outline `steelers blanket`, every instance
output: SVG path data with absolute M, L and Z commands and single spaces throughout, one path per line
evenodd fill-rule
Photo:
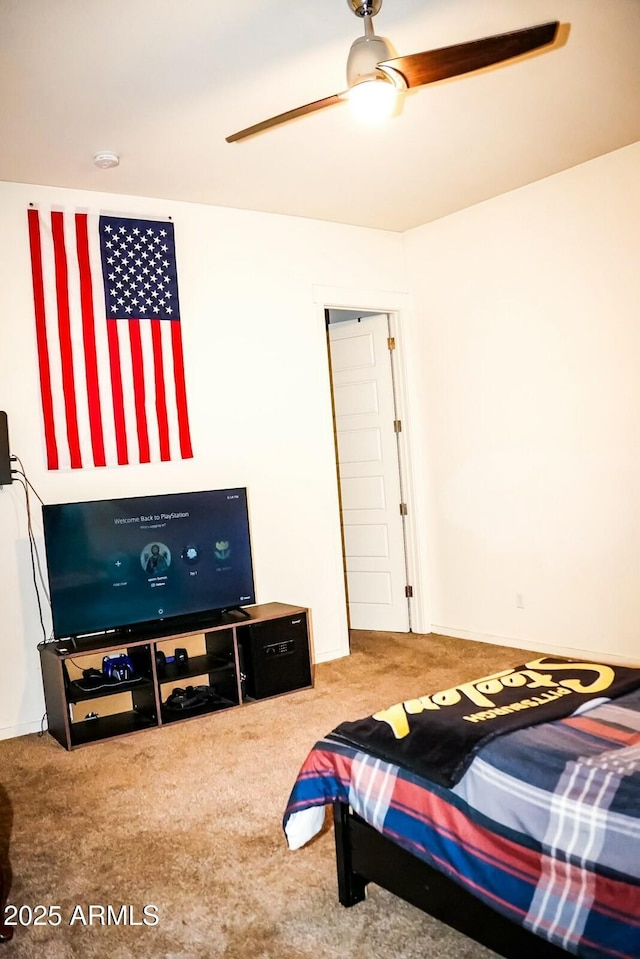
M 640 688 L 640 669 L 546 657 L 444 690 L 399 703 L 358 721 L 342 722 L 327 738 L 354 745 L 388 762 L 396 763 L 437 784 L 450 788 L 458 782 L 478 750 L 495 737 L 524 727 L 560 719 L 581 710 Z

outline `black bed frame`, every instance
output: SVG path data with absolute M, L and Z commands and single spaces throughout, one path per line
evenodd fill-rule
M 567 959 L 567 952 L 543 939 L 496 912 L 445 875 L 413 855 L 384 836 L 351 811 L 347 804 L 336 802 L 333 806 L 339 901 L 345 907 L 353 906 L 365 898 L 367 883 L 372 882 L 386 889 L 430 915 L 508 959 L 523 959 L 534 955 L 538 959 Z

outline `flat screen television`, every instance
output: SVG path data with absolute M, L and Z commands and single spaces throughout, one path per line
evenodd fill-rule
M 55 639 L 78 638 L 112 632 L 125 634 L 198 628 L 200 624 L 220 622 L 221 614 L 255 602 L 246 488 L 239 488 L 44 505 L 43 524 Z

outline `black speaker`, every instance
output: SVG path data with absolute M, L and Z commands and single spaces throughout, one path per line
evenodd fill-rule
M 236 631 L 242 654 L 242 670 L 246 677 L 246 693 L 250 698 L 259 699 L 310 686 L 311 682 L 311 670 L 306 613 L 242 626 Z
M 10 458 L 8 432 L 8 424 L 6 412 L 0 410 L 0 486 L 8 485 L 12 483 L 11 463 Z

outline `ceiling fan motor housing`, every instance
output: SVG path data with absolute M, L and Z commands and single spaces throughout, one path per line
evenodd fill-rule
M 347 62 L 347 82 L 349 88 L 367 79 L 372 79 L 378 77 L 377 64 L 393 57 L 393 51 L 389 42 L 385 38 L 375 35 L 358 37 L 351 46 Z

